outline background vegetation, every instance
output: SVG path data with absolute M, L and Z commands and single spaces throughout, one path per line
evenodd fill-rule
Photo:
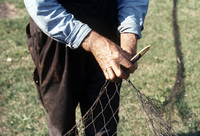
M 29 18 L 22 0 L 1 0 L 0 4 L 8 3 L 15 5 L 15 9 L 18 14 L 15 16 L 7 18 L 0 18 L 0 71 L 0 135 L 10 136 L 19 135 L 25 136 L 30 135 L 48 135 L 45 112 L 38 98 L 36 89 L 32 80 L 32 73 L 35 68 L 28 51 L 26 41 L 25 28 L 28 22 Z M 141 92 L 150 97 L 163 103 L 168 99 L 176 79 L 177 65 L 177 60 L 175 52 L 172 21 L 172 16 L 173 0 L 150 0 L 149 8 L 145 23 L 145 29 L 143 32 L 143 37 L 138 44 L 138 50 L 139 50 L 148 45 L 152 45 L 151 49 L 148 52 L 139 62 L 139 68 L 130 78 L 137 88 L 141 90 Z M 199 26 L 200 18 L 200 1 L 196 0 L 178 0 L 177 10 L 178 22 L 180 33 L 180 38 L 182 47 L 184 70 L 184 91 L 180 101 L 176 102 L 172 114 L 171 123 L 180 136 L 195 136 L 200 135 L 200 84 L 200 52 L 200 24 Z

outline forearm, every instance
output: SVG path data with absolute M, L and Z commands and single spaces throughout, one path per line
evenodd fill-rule
M 130 60 L 136 53 L 137 51 L 137 35 L 132 33 L 121 33 L 120 36 L 120 44 L 122 49 L 128 54 L 128 58 L 126 58 Z

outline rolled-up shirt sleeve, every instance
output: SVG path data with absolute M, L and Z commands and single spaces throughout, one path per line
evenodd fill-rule
M 79 47 L 81 43 L 91 30 L 91 29 L 88 25 L 81 22 L 75 18 L 72 14 L 68 13 L 67 13 L 66 9 L 61 6 L 56 0 L 24 0 L 25 6 L 29 14 L 34 21 L 43 32 L 55 40 L 65 44 L 70 47 L 70 48 L 75 49 Z
M 149 0 L 117 0 L 118 15 L 119 25 L 118 29 L 119 33 L 132 33 L 137 34 L 139 39 L 142 37 L 141 31 L 143 30 L 143 26 L 145 18 L 148 8 Z

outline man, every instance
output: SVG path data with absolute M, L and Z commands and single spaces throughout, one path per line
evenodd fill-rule
M 104 121 L 102 116 L 97 118 L 97 116 L 101 109 L 98 105 L 94 110 L 94 118 L 96 117 L 95 123 L 88 126 L 85 130 L 85 135 L 91 136 L 98 135 L 115 135 L 117 130 L 118 114 L 114 114 L 114 119 L 108 120 L 113 116 L 110 111 L 117 111 L 119 106 L 119 96 L 115 94 L 116 87 L 114 82 L 120 82 L 124 79 L 128 78 L 130 73 L 133 73 L 137 68 L 137 63 L 133 64 L 128 60 L 136 54 L 137 44 L 137 39 L 141 38 L 141 32 L 143 28 L 144 19 L 148 8 L 148 0 L 72 0 L 24 0 L 25 5 L 30 16 L 30 22 L 26 29 L 28 45 L 32 58 L 36 66 L 34 73 L 34 78 L 41 101 L 47 113 L 47 118 L 49 133 L 51 135 L 67 135 L 67 133 L 75 124 L 75 110 L 79 102 L 82 115 L 86 113 L 98 96 L 101 88 L 105 82 L 105 79 L 112 81 L 108 86 L 108 96 L 113 98 L 110 103 L 111 107 L 107 107 L 104 112 L 105 116 Z M 105 93 L 101 98 L 103 106 L 105 108 L 107 97 Z M 101 122 L 109 122 L 106 127 Z M 88 125 L 87 120 L 84 125 Z M 118 27 L 118 35 L 116 33 Z

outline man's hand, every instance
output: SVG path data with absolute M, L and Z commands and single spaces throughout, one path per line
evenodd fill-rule
M 122 79 L 126 79 L 128 78 L 130 73 L 133 73 L 136 69 L 137 68 L 136 64 L 133 64 L 129 61 L 133 54 L 134 56 L 136 52 L 136 45 L 135 43 L 133 47 L 129 46 L 131 45 L 129 42 L 128 46 L 126 46 L 124 45 L 128 43 L 127 37 L 126 39 L 125 35 L 121 35 L 121 40 L 122 48 L 117 45 L 108 39 L 104 37 L 93 31 L 92 30 L 82 43 L 82 47 L 87 51 L 89 51 L 93 54 L 100 66 L 107 80 L 112 80 L 110 81 L 116 82 L 120 81 Z

